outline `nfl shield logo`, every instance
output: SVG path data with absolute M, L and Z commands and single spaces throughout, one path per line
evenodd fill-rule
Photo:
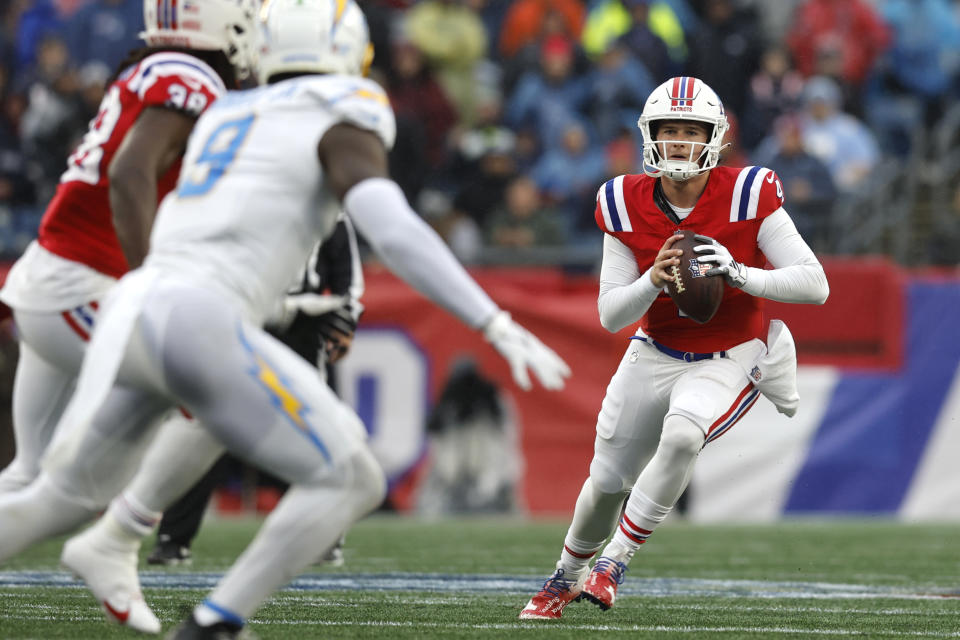
M 761 372 L 758 366 L 754 366 L 750 373 L 751 378 L 756 382 L 758 382 L 761 380 L 762 376 Z
M 705 274 L 702 270 L 702 266 L 697 259 L 690 259 L 689 270 L 692 277 L 696 278 L 705 276 Z

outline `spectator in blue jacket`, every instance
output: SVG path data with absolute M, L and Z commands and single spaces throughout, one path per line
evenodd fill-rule
M 768 147 L 769 152 L 764 156 L 757 155 L 754 159 L 755 164 L 772 168 L 780 178 L 786 199 L 789 203 L 791 216 L 798 230 L 810 246 L 817 250 L 826 250 L 827 234 L 837 193 L 836 188 L 826 165 L 806 150 L 803 137 L 803 126 L 800 118 L 794 115 L 786 115 L 779 118 L 774 125 L 776 148 Z
M 809 79 L 804 90 L 804 102 L 805 108 L 802 123 L 804 144 L 811 154 L 817 157 L 826 164 L 838 189 L 845 193 L 856 192 L 864 186 L 869 175 L 880 159 L 879 148 L 873 133 L 862 121 L 840 109 L 842 98 L 840 89 L 832 79 L 820 76 Z
M 931 125 L 941 117 L 946 107 L 958 98 L 958 73 L 960 69 L 960 13 L 946 0 L 886 0 L 877 7 L 893 33 L 893 42 L 880 62 L 880 68 L 866 90 L 866 112 L 872 126 L 888 140 L 887 149 L 905 155 L 912 149 L 903 147 L 913 130 L 924 124 Z
M 546 39 L 541 47 L 540 70 L 527 72 L 522 76 L 507 103 L 505 114 L 506 122 L 515 129 L 535 128 L 542 148 L 546 149 L 559 145 L 564 125 L 585 106 L 590 88 L 585 80 L 574 72 L 574 46 L 572 41 L 561 35 L 554 35 Z

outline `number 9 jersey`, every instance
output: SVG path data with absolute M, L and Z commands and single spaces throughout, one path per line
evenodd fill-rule
M 129 130 L 147 107 L 169 108 L 198 118 L 211 103 L 227 91 L 223 81 L 209 65 L 190 55 L 174 52 L 160 52 L 151 55 L 125 70 L 107 90 L 97 115 L 91 122 L 88 131 L 68 161 L 57 190 L 42 219 L 38 241 L 42 247 L 59 256 L 85 265 L 110 277 L 118 278 L 129 269 L 114 230 L 109 199 L 108 170 L 113 157 Z M 175 185 L 180 167 L 178 160 L 158 182 L 158 203 Z
M 388 150 L 392 146 L 396 135 L 394 115 L 385 92 L 373 81 L 351 75 L 301 75 L 265 87 L 227 94 L 200 118 L 190 137 L 177 188 L 165 198 L 156 217 L 145 267 L 158 266 L 192 283 L 218 290 L 241 307 L 246 318 L 256 324 L 263 322 L 298 275 L 317 241 L 333 232 L 342 204 L 326 186 L 317 147 L 329 128 L 344 123 L 376 135 Z

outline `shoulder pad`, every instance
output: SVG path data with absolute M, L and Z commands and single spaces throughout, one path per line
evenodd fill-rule
M 143 99 L 151 89 L 158 84 L 164 86 L 174 83 L 182 84 L 190 91 L 202 91 L 215 99 L 228 91 L 223 81 L 211 67 L 201 60 L 187 54 L 175 52 L 161 52 L 146 57 L 125 76 L 128 89 Z
M 395 119 L 388 97 L 380 85 L 368 79 L 349 76 L 316 76 L 315 81 L 310 84 L 308 91 L 320 99 L 339 119 L 376 133 L 382 140 L 388 149 L 392 148 L 396 135 Z
M 597 194 L 598 208 L 602 215 L 604 230 L 610 232 L 633 231 L 624 197 L 624 174 L 605 182 L 599 189 Z
M 764 218 L 783 205 L 783 189 L 778 177 L 771 169 L 757 166 L 749 166 L 740 170 L 735 183 L 732 194 L 729 221 L 733 222 Z

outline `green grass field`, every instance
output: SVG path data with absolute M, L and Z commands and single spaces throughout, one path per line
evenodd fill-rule
M 775 525 L 699 526 L 676 521 L 662 526 L 633 560 L 615 607 L 606 613 L 587 603 L 571 604 L 560 622 L 518 621 L 518 612 L 553 567 L 567 522 L 487 518 L 469 518 L 434 521 L 379 515 L 362 521 L 348 536 L 345 568 L 316 568 L 265 604 L 249 624 L 262 639 L 345 638 L 718 638 L 960 638 L 960 525 L 903 525 L 885 521 L 788 521 Z M 39 545 L 0 568 L 0 639 L 107 638 L 136 637 L 131 631 L 106 624 L 94 599 L 56 566 L 61 541 Z M 254 534 L 256 520 L 207 520 L 194 548 L 193 567 L 144 572 L 145 595 L 168 630 L 184 616 Z

